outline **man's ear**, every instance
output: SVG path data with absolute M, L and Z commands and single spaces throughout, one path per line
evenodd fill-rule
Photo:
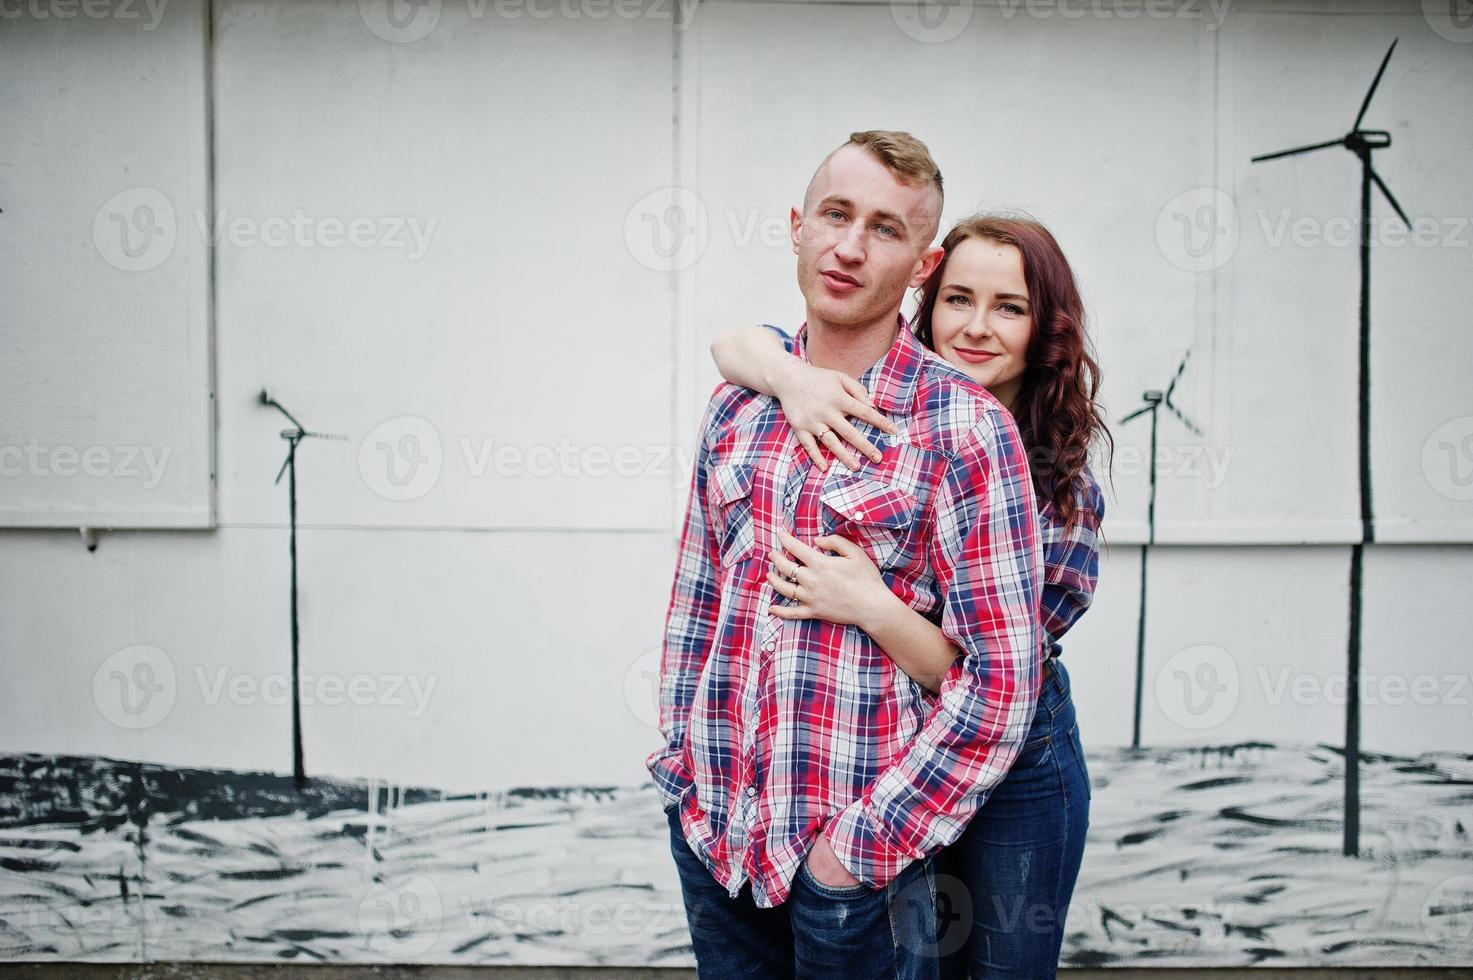
M 932 274 L 940 263 L 945 254 L 943 249 L 939 246 L 933 246 L 924 252 L 917 265 L 909 284 L 912 287 L 917 287 L 923 284 Z
M 798 253 L 802 221 L 802 215 L 798 208 L 790 208 L 790 236 L 794 254 Z

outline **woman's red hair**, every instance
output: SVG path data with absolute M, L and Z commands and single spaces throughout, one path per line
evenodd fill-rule
M 1113 441 L 1096 401 L 1102 375 L 1085 329 L 1084 307 L 1073 272 L 1056 240 L 1045 227 L 1033 219 L 983 214 L 961 220 L 942 241 L 945 256 L 923 286 L 914 330 L 919 341 L 934 350 L 930 324 L 947 262 L 957 245 L 968 239 L 981 238 L 1016 247 L 1020 251 L 1032 316 L 1032 330 L 1025 357 L 1026 365 L 1012 410 L 1029 455 L 1034 488 L 1040 504 L 1052 502 L 1069 527 L 1078 519 L 1075 488 L 1087 463 L 1090 447 L 1097 438 L 1113 453 Z

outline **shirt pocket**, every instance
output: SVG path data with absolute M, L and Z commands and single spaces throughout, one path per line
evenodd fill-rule
M 713 470 L 709 487 L 712 521 L 723 567 L 729 566 L 751 558 L 756 544 L 753 501 L 754 466 L 750 464 L 732 463 L 718 466 Z
M 901 487 L 857 475 L 838 473 L 822 487 L 820 498 L 823 508 L 823 533 L 843 536 L 862 546 L 878 567 L 888 569 L 909 564 L 914 557 L 911 553 L 919 501 L 914 494 Z

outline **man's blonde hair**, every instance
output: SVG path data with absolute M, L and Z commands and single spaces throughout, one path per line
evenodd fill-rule
M 926 144 L 908 132 L 900 131 L 870 130 L 851 133 L 847 141 L 828 154 L 815 171 L 805 195 L 805 211 L 809 206 L 814 183 L 832 157 L 847 146 L 857 146 L 868 151 L 904 183 L 928 185 L 934 189 L 936 200 L 936 216 L 938 223 L 944 203 L 942 175 Z M 931 234 L 933 238 L 938 229 L 932 227 Z

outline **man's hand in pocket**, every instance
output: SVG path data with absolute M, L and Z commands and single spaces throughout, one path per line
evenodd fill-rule
M 812 875 L 822 884 L 831 888 L 846 888 L 859 884 L 859 880 L 842 865 L 824 836 L 820 834 L 806 858 Z

